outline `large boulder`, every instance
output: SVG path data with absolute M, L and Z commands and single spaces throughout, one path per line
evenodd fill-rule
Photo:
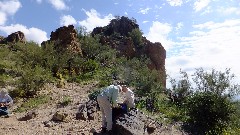
M 8 43 L 13 44 L 20 42 L 25 44 L 26 43 L 26 39 L 24 33 L 20 31 L 16 31 L 18 32 L 15 32 L 7 36 L 6 38 L 0 37 L 0 43 L 3 44 L 10 44 Z
M 97 110 L 97 102 L 94 100 L 90 100 L 84 103 L 79 106 L 78 111 L 76 114 L 76 119 L 79 120 L 94 120 L 95 118 L 95 113 Z
M 50 38 L 51 39 L 47 41 L 43 41 L 41 44 L 42 47 L 45 48 L 47 44 L 52 43 L 54 44 L 54 49 L 58 51 L 59 52 L 65 52 L 67 49 L 70 52 L 75 53 L 82 54 L 82 49 L 81 51 L 80 43 L 79 43 L 77 35 L 78 35 L 76 30 L 75 30 L 73 25 L 67 25 L 69 26 L 65 26 L 58 28 L 55 32 L 51 32 Z
M 157 128 L 160 129 L 162 125 L 162 124 L 156 121 L 151 118 L 147 117 L 144 113 L 135 109 L 136 110 L 131 110 L 131 111 L 119 117 L 116 121 L 113 127 L 114 133 L 118 133 L 120 135 L 135 135 L 147 133 L 150 134 L 158 134 L 157 132 Z

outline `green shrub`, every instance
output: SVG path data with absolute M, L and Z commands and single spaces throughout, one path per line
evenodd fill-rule
M 11 94 L 15 97 L 32 97 L 38 94 L 36 93 L 42 88 L 45 83 L 50 81 L 51 80 L 51 73 L 48 71 L 38 66 L 34 68 L 29 68 L 25 67 L 22 77 L 19 80 L 18 84 L 18 88 L 15 90 L 11 91 Z
M 25 112 L 32 109 L 37 108 L 39 105 L 47 103 L 50 101 L 50 97 L 46 95 L 43 95 L 38 97 L 27 99 L 27 101 L 25 102 L 23 102 L 21 106 L 13 110 L 15 112 Z
M 59 102 L 60 105 L 65 106 L 69 105 L 72 101 L 71 97 L 67 96 L 65 96 L 61 102 Z
M 220 96 L 214 93 L 208 92 L 200 92 L 202 93 L 197 93 L 187 99 L 187 105 L 186 103 L 187 109 L 187 113 L 189 117 L 189 121 L 188 121 L 197 131 L 197 133 L 202 134 L 221 134 L 226 128 L 230 121 L 231 116 L 234 112 L 233 104 L 226 98 Z

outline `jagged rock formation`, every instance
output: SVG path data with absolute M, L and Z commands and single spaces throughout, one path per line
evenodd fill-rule
M 55 32 L 51 32 L 50 39 L 50 40 L 42 42 L 41 44 L 43 47 L 44 48 L 47 44 L 52 42 L 54 45 L 54 49 L 60 52 L 65 52 L 67 50 L 73 53 L 77 53 L 82 54 L 82 49 L 81 51 L 80 43 L 78 41 L 77 35 L 77 31 L 75 30 L 73 25 L 67 25 L 69 26 L 65 26 L 58 28 Z
M 147 66 L 151 69 L 155 69 L 159 71 L 159 78 L 162 83 L 163 86 L 166 87 L 166 75 L 165 66 L 166 52 L 163 46 L 159 43 L 158 42 L 154 43 L 151 42 L 144 37 L 142 35 L 141 40 L 141 45 L 135 43 L 129 34 L 129 32 L 131 32 L 136 29 L 139 29 L 139 27 L 134 19 L 131 20 L 126 17 L 122 16 L 124 17 L 119 17 L 115 19 L 111 20 L 110 24 L 104 27 L 98 27 L 94 29 L 93 28 L 92 36 L 99 35 L 100 35 L 100 43 L 104 45 L 108 45 L 115 49 L 119 50 L 119 55 L 121 56 L 125 56 L 129 58 L 138 57 L 142 55 L 146 55 L 151 59 L 151 63 Z
M 0 44 L 15 43 L 19 42 L 24 43 L 26 43 L 26 39 L 24 33 L 20 31 L 18 31 L 13 33 L 9 35 L 7 36 L 9 37 L 3 38 L 5 37 L 0 37 Z

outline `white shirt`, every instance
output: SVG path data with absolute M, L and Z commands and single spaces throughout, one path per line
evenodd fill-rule
M 125 101 L 127 104 L 128 108 L 132 108 L 135 107 L 134 98 L 134 93 L 128 88 L 126 89 L 128 89 L 125 94 Z
M 103 96 L 107 96 L 107 97 L 111 103 L 111 100 L 113 105 L 115 108 L 117 105 L 117 100 L 119 92 L 119 90 L 118 86 L 114 85 L 111 85 L 107 87 L 102 91 L 101 95 Z

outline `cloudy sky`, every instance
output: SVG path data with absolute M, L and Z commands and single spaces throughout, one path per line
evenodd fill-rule
M 76 27 L 85 26 L 90 33 L 96 26 L 106 26 L 114 16 L 126 16 L 130 18 L 135 18 L 145 36 L 149 40 L 153 42 L 161 42 L 167 52 L 166 65 L 167 73 L 174 78 L 179 74 L 180 69 L 187 71 L 190 75 L 196 68 L 203 67 L 206 71 L 213 68 L 222 71 L 226 68 L 231 68 L 231 70 L 237 77 L 236 81 L 240 83 L 240 65 L 239 61 L 240 55 L 240 0 L 100 0 L 14 0 L 0 0 L 0 35 L 5 37 L 10 34 L 16 31 L 23 31 L 28 41 L 33 41 L 40 44 L 43 41 L 49 39 L 51 32 L 64 25 L 72 24 Z

